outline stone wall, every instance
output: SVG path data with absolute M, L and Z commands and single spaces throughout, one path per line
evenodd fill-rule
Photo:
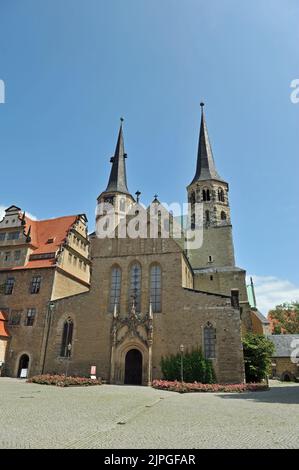
M 203 328 L 209 320 L 216 329 L 217 340 L 216 345 L 217 354 L 213 364 L 219 382 L 242 382 L 244 378 L 240 315 L 239 310 L 234 310 L 231 306 L 229 297 L 206 294 L 182 287 L 182 267 L 185 262 L 181 250 L 173 240 L 115 240 L 103 240 L 93 239 L 92 246 L 93 272 L 90 292 L 56 301 L 45 368 L 49 372 L 62 372 L 68 369 L 69 373 L 84 375 L 89 375 L 91 365 L 97 365 L 97 375 L 109 381 L 111 362 L 111 337 L 112 313 L 108 313 L 108 306 L 110 286 L 111 268 L 117 264 L 122 270 L 122 285 L 119 315 L 123 317 L 129 314 L 129 274 L 132 263 L 138 260 L 142 268 L 141 297 L 141 316 L 149 312 L 149 270 L 152 263 L 159 263 L 162 269 L 162 312 L 154 314 L 153 325 L 152 378 L 161 378 L 160 362 L 162 356 L 177 353 L 181 343 L 189 350 L 196 347 L 203 347 Z M 74 321 L 74 331 L 72 355 L 71 359 L 60 358 L 63 323 L 69 317 Z M 117 347 L 127 350 L 136 347 L 142 352 L 144 368 L 143 380 L 146 384 L 146 371 L 148 360 L 148 348 L 141 346 L 141 339 L 130 335 Z M 116 377 L 123 377 L 124 363 L 119 361 L 116 365 Z M 116 356 L 122 361 L 124 357 L 123 353 L 116 351 Z

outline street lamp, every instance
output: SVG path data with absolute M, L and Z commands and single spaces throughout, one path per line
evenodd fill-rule
M 68 372 L 69 363 L 71 355 L 72 345 L 70 342 L 67 346 L 67 359 L 66 370 L 66 374 L 65 374 L 67 378 Z
M 184 345 L 182 344 L 180 345 L 181 361 L 181 381 L 183 384 L 183 359 L 184 349 Z

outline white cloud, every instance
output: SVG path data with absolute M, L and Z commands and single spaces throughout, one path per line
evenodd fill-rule
M 258 309 L 265 315 L 267 316 L 269 310 L 273 309 L 277 305 L 286 302 L 291 302 L 299 299 L 299 287 L 295 285 L 291 282 L 287 280 L 281 279 L 274 276 L 262 276 L 252 275 L 253 281 L 254 282 L 257 305 Z
M 0 221 L 2 220 L 5 214 L 5 209 L 6 209 L 10 206 L 8 205 L 0 204 Z M 31 219 L 33 220 L 37 220 L 37 217 L 29 212 L 26 211 L 26 215 Z

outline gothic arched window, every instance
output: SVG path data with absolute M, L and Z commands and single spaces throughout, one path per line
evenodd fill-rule
M 203 195 L 203 201 L 210 201 L 210 190 L 208 189 L 203 189 L 202 193 Z
M 220 202 L 224 202 L 224 192 L 222 188 L 219 188 L 218 191 L 218 199 Z
M 70 357 L 71 355 L 72 346 L 73 332 L 73 322 L 69 317 L 64 323 L 63 327 L 63 331 L 61 347 L 61 357 Z
M 227 217 L 225 212 L 223 210 L 221 213 L 221 220 L 226 220 Z
M 161 312 L 161 269 L 160 265 L 156 264 L 150 268 L 150 299 L 152 306 L 153 312 Z
M 110 295 L 109 300 L 109 311 L 113 313 L 116 304 L 118 308 L 119 306 L 120 302 L 121 282 L 121 268 L 117 266 L 116 266 L 112 268 L 111 273 Z
M 212 325 L 212 324 L 208 322 L 206 326 L 204 328 L 204 352 L 205 358 L 210 359 L 215 358 L 216 356 L 216 330 Z
M 141 267 L 139 263 L 135 263 L 131 266 L 130 273 L 130 278 L 129 301 L 130 307 L 132 306 L 134 301 L 134 303 L 136 308 L 136 312 L 140 312 L 141 294 Z

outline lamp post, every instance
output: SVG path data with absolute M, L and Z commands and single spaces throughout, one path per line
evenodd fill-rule
M 43 374 L 44 373 L 46 358 L 48 344 L 50 331 L 51 324 L 52 318 L 52 313 L 54 309 L 55 305 L 55 303 L 53 302 L 49 302 L 48 305 L 48 309 L 46 321 L 47 325 L 47 329 L 46 336 L 44 352 L 42 367 L 41 373 Z
M 66 368 L 66 372 L 65 376 L 67 377 L 68 375 L 68 371 L 70 358 L 71 356 L 72 345 L 70 342 L 67 346 L 67 359 Z
M 181 381 L 183 384 L 183 359 L 184 349 L 184 345 L 182 344 L 180 345 L 181 361 Z

